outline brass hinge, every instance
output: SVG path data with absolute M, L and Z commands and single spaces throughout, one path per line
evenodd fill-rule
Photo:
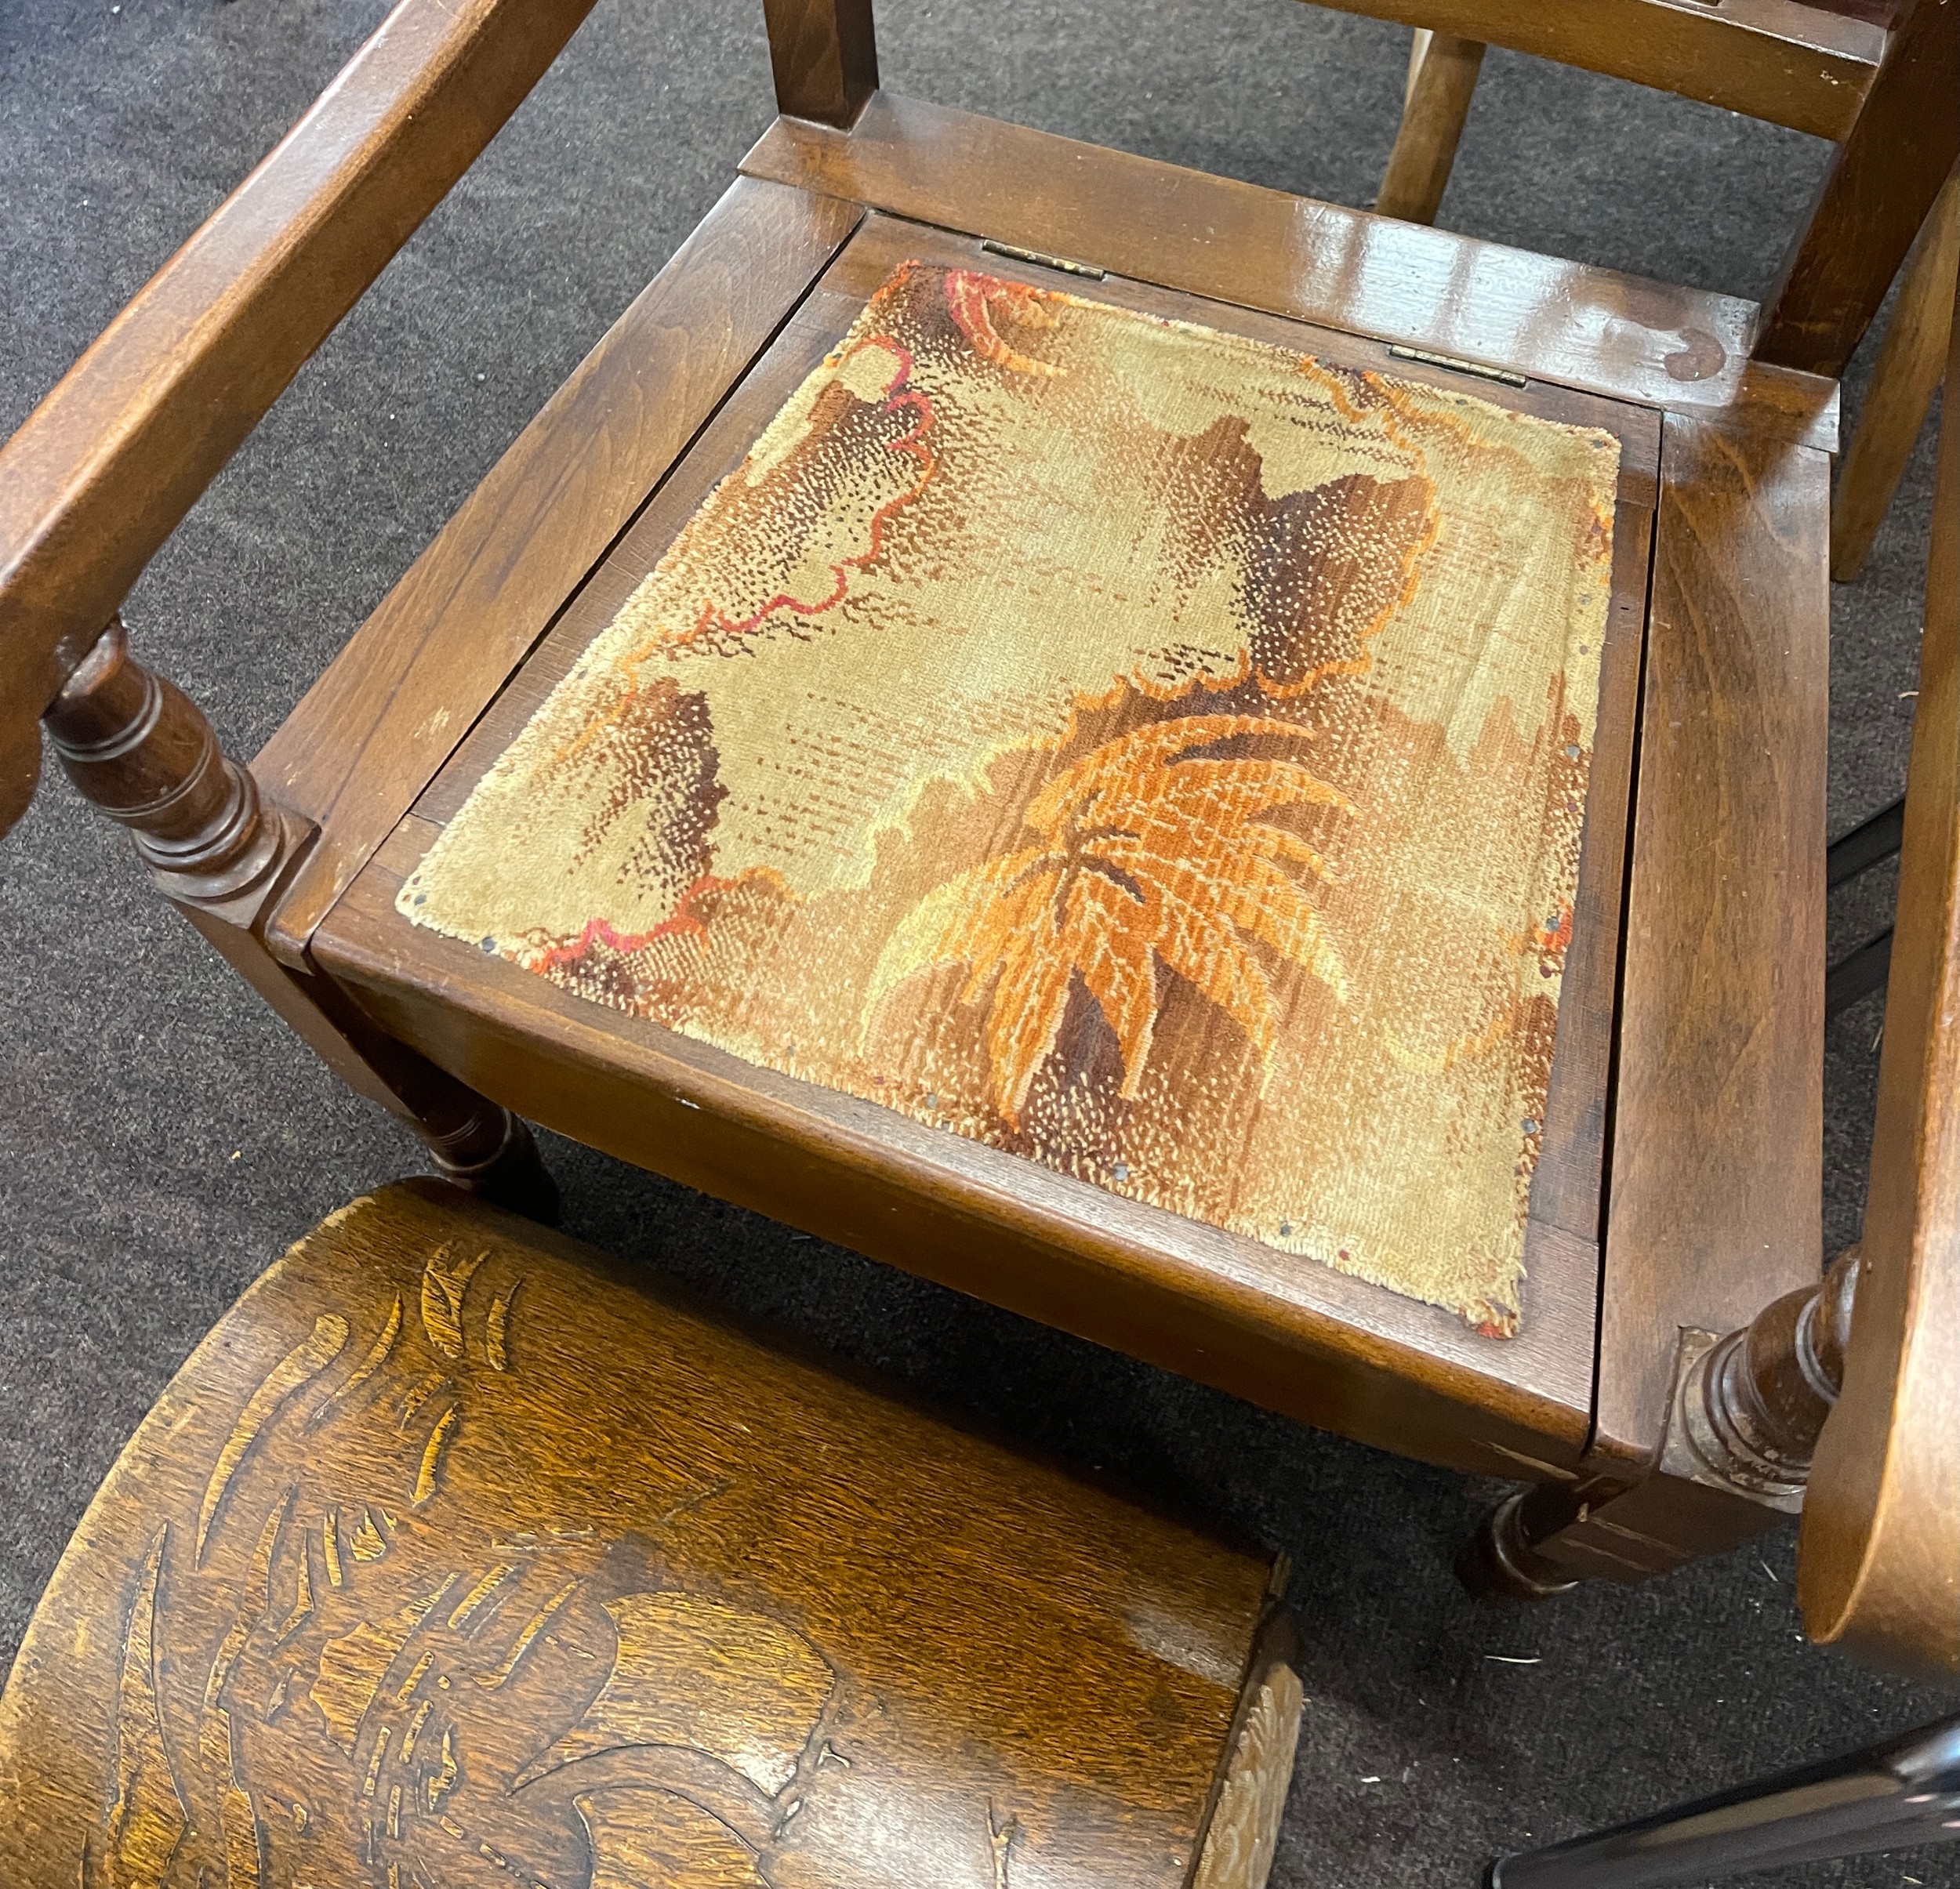
M 985 238 L 979 245 L 983 252 L 1017 261 L 1091 280 L 1104 280 L 1106 273 L 1102 268 L 1069 259 L 1066 259 Z
M 1526 376 L 1460 358 L 1402 346 L 1391 346 L 1388 351 L 1393 358 L 1410 361 L 1501 383 L 1517 389 L 1527 386 Z

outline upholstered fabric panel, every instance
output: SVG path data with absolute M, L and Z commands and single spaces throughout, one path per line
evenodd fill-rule
M 1528 1187 L 1539 1146 L 1574 890 L 1609 592 L 1617 441 L 1450 391 L 975 272 L 910 263 L 893 274 L 477 789 L 400 894 L 404 914 L 611 1005 L 771 1068 L 862 1097 L 1131 1196 L 1454 1309 L 1494 1336 L 1516 1329 Z

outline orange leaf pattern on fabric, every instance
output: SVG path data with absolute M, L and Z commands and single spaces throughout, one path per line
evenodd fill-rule
M 1612 564 L 1617 441 L 1436 387 L 965 269 L 914 261 L 896 269 L 488 770 L 399 893 L 401 913 L 579 995 L 794 1079 L 869 1100 L 1074 1179 L 1454 1309 L 1481 1331 L 1515 1329 L 1573 907 Z
M 1118 1039 L 1123 1063 L 1123 1097 L 1136 1097 L 1156 1009 L 1154 959 L 1180 974 L 1235 1020 L 1265 1059 L 1277 1038 L 1269 982 L 1247 940 L 1257 937 L 1345 995 L 1345 977 L 1327 929 L 1295 882 L 1274 863 L 1285 857 L 1324 876 L 1321 857 L 1296 836 L 1256 818 L 1277 807 L 1310 803 L 1348 809 L 1345 798 L 1294 762 L 1190 758 L 1190 751 L 1242 736 L 1299 737 L 1294 725 L 1247 716 L 1212 716 L 1156 723 L 1103 746 L 1055 778 L 1029 804 L 1025 818 L 1047 843 L 976 868 L 931 892 L 894 931 L 872 976 L 867 1010 L 906 975 L 936 963 L 959 960 L 971 968 L 961 997 L 971 1003 L 995 984 L 989 1035 L 996 1102 L 1009 1122 L 1016 1122 L 1036 1073 L 1055 1044 L 1073 977 L 1079 974 Z

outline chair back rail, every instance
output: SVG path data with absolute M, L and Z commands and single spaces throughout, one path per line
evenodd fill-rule
M 38 717 L 97 640 L 136 578 L 296 373 L 513 111 L 589 11 L 593 0 L 402 0 L 301 120 L 71 368 L 0 452 L 0 834 L 24 811 L 39 775 Z
M 1876 70 L 1886 38 L 1883 26 L 1841 9 L 1791 0 L 1730 0 L 1718 9 L 1697 0 L 1312 0 L 1314 3 L 1504 48 L 1657 88 L 1833 140 L 1848 136 Z
M 1516 5 L 1514 0 L 1321 0 L 1332 7 L 1410 23 L 1418 33 L 1404 116 L 1377 204 L 1385 214 L 1432 221 L 1446 185 L 1486 41 L 1668 89 L 1833 139 L 1839 146 L 1804 226 L 1788 254 L 1751 350 L 1757 358 L 1834 378 L 1840 375 L 1883 299 L 1960 148 L 1960 0 L 1838 0 L 1835 5 L 1750 0 L 1713 12 L 1679 0 L 1597 0 L 1597 4 Z M 1875 62 L 1853 75 L 1820 66 L 1824 47 L 1856 45 Z M 1737 85 L 1768 51 L 1760 84 Z M 1833 102 L 1820 111 L 1806 103 L 1813 84 Z M 1720 46 L 1701 35 L 1716 29 L 1730 38 Z
M 1799 1595 L 1808 1631 L 1877 1662 L 1911 1670 L 1960 1672 L 1960 318 L 1952 326 L 1917 710 L 1912 741 L 1878 1112 L 1860 1265 L 1842 1393 L 1822 1431 L 1805 1504 L 1800 1541 Z

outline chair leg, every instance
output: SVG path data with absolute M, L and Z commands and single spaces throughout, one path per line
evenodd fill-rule
M 1563 1485 L 1543 1484 L 1512 1493 L 1486 1514 L 1459 1554 L 1455 1568 L 1459 1581 L 1474 1597 L 1492 1603 L 1540 1601 L 1571 1590 L 1579 1582 L 1549 1557 L 1539 1554 L 1537 1543 L 1558 1534 L 1575 1519 L 1577 1507 Z
M 1837 481 L 1831 515 L 1831 574 L 1835 581 L 1848 583 L 1862 568 L 1918 437 L 1944 369 L 1957 270 L 1960 271 L 1960 172 L 1955 174 L 1940 193 L 1909 258 L 1895 312 L 1885 337 L 1867 399 Z
M 1588 1836 L 1499 1859 L 1487 1873 L 1488 1889 L 1650 1889 L 1738 1872 L 1960 1840 L 1960 1715 L 1921 1728 L 1899 1739 Z
M 1749 1325 L 1719 1340 L 1707 1333 L 1685 1334 L 1667 1432 L 1651 1472 L 1637 1480 L 1601 1475 L 1565 1485 L 1548 1484 L 1508 1497 L 1486 1516 L 1457 1561 L 1457 1576 L 1475 1597 L 1497 1604 L 1547 1600 L 1590 1578 L 1633 1584 L 1750 1539 L 1800 1506 L 1813 1450 L 1840 1386 L 1859 1260 L 1855 1246 L 1841 1255 L 1818 1286 L 1787 1294 L 1766 1307 Z
M 506 1109 L 385 1034 L 347 993 L 324 977 L 292 974 L 271 956 L 263 927 L 292 866 L 313 841 L 313 828 L 263 799 L 251 774 L 223 754 L 206 719 L 179 691 L 130 658 L 124 625 L 114 619 L 42 718 L 49 744 L 82 796 L 129 829 L 159 890 L 350 1086 L 388 1108 L 419 1133 L 441 1174 L 496 1204 L 547 1223 L 557 1219 L 558 1194 L 526 1126 Z
M 1448 181 L 1485 51 L 1482 42 L 1421 29 L 1414 35 L 1402 121 L 1374 208 L 1381 214 L 1425 224 L 1433 222 Z

